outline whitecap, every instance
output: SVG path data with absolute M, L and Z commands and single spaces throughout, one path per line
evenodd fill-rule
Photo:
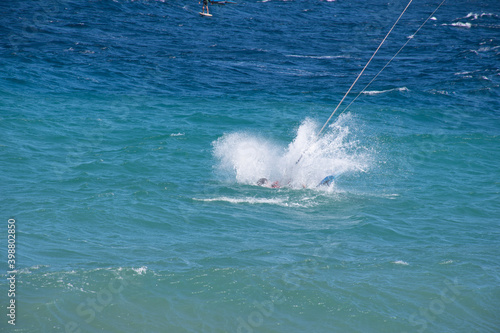
M 318 59 L 336 59 L 343 58 L 347 58 L 350 56 L 345 55 L 327 56 L 328 55 L 323 56 L 307 55 L 299 55 L 291 54 L 289 55 L 284 55 L 287 57 L 303 58 Z
M 194 200 L 208 202 L 215 202 L 219 201 L 223 202 L 227 202 L 235 204 L 247 203 L 250 204 L 271 204 L 284 205 L 284 200 L 282 199 L 270 198 L 258 198 L 252 197 L 238 198 L 234 198 L 222 196 L 220 197 L 202 199 L 194 198 Z
M 401 265 L 405 265 L 405 266 L 409 265 L 409 263 L 401 260 L 396 260 L 398 261 L 394 261 L 391 263 Z
M 472 24 L 468 22 L 465 23 L 461 22 L 453 22 L 455 23 L 451 23 L 450 25 L 455 27 L 470 28 L 472 27 Z
M 480 14 L 472 13 L 472 12 L 470 13 L 466 16 L 463 18 L 471 18 L 476 19 L 478 18 Z
M 193 200 L 207 202 L 225 202 L 233 204 L 247 204 L 254 205 L 258 204 L 265 205 L 275 205 L 285 207 L 295 207 L 308 208 L 312 207 L 316 205 L 315 198 L 302 198 L 296 202 L 290 201 L 288 197 L 280 198 L 265 198 L 247 197 L 235 198 L 224 196 L 219 197 L 209 198 L 193 198 Z
M 146 274 L 147 268 L 146 266 L 143 266 L 139 268 L 133 268 L 131 269 L 140 275 L 144 274 L 145 272 Z
M 386 90 L 376 91 L 378 90 L 370 91 L 364 91 L 363 94 L 370 95 L 376 95 L 390 92 L 394 91 L 405 92 L 409 91 L 409 89 L 405 87 L 400 87 L 402 88 L 395 88 Z
M 480 13 L 482 14 L 474 13 L 470 12 L 467 16 L 463 17 L 466 19 L 470 19 L 469 18 L 473 20 L 477 20 L 478 18 L 487 17 L 495 17 L 498 15 L 491 13 Z
M 433 89 L 433 90 L 428 91 L 432 94 L 443 95 L 449 95 L 449 92 L 444 90 L 437 90 Z

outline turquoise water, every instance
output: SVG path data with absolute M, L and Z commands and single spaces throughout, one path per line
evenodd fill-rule
M 1 4 L 0 70 L 0 203 L 4 220 L 0 286 L 1 332 L 499 332 L 498 307 L 500 303 L 500 168 L 500 68 L 500 14 L 495 1 L 462 1 L 445 3 L 395 60 L 347 111 L 337 113 L 322 136 L 316 135 L 407 3 L 322 1 L 249 1 L 210 7 L 213 18 L 200 17 L 201 4 L 184 1 L 37 1 L 29 2 L 6 1 Z M 347 100 L 351 101 L 440 3 L 419 1 L 412 4 Z M 16 220 L 16 326 L 8 324 L 7 219 Z M 278 189 L 255 186 L 262 176 L 285 185 Z M 331 173 L 337 177 L 332 187 L 318 188 L 317 183 Z

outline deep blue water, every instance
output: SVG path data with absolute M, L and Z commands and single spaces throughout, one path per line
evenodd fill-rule
M 439 5 L 440 1 L 414 0 L 323 134 L 316 135 L 407 4 L 393 1 L 250 1 L 210 6 L 211 18 L 201 17 L 198 1 L 7 0 L 0 3 L 0 203 L 2 222 L 0 301 L 0 331 L 13 332 L 499 332 L 500 293 L 500 10 L 496 1 L 447 1 L 347 111 L 343 110 Z M 8 324 L 7 219 L 16 220 L 16 326 Z M 255 186 L 263 176 L 284 186 L 277 189 Z M 318 181 L 332 173 L 337 178 L 331 187 L 317 187 Z

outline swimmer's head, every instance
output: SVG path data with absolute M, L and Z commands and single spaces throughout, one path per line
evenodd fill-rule
M 257 181 L 257 185 L 262 186 L 267 184 L 268 182 L 269 181 L 265 178 L 262 178 Z

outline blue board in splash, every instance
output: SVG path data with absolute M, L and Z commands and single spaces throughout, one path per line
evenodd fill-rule
M 326 177 L 316 186 L 327 186 L 332 185 L 330 184 L 334 181 L 335 177 L 336 176 L 330 175 Z

